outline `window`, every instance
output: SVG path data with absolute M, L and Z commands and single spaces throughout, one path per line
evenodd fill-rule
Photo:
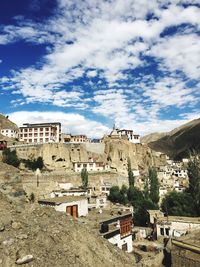
M 32 141 L 32 139 L 29 139 L 29 143 L 33 142 Z
M 43 138 L 40 138 L 40 142 L 43 142 Z
M 37 133 L 34 133 L 34 137 L 37 137 Z
M 164 228 L 160 228 L 160 233 L 163 237 L 164 235 Z
M 49 131 L 49 128 L 45 128 L 46 131 Z
M 43 128 L 40 128 L 40 131 L 43 131 Z
M 166 228 L 165 231 L 167 236 L 169 236 L 169 228 Z
M 28 130 L 29 129 L 24 129 L 24 132 L 27 132 Z
M 47 138 L 45 138 L 45 142 L 48 142 L 50 140 Z
M 81 166 L 81 164 L 77 164 L 77 167 L 80 168 Z
M 126 236 L 126 235 L 131 233 L 131 227 L 132 221 L 131 223 L 131 218 L 126 218 L 128 219 L 125 219 L 121 221 L 120 222 L 120 232 L 121 236 Z
M 37 143 L 37 139 L 34 139 L 34 143 Z
M 24 137 L 27 137 L 27 134 L 24 134 Z
M 87 168 L 87 164 L 83 164 L 83 167 L 86 168 Z
M 32 132 L 32 129 L 29 129 L 29 132 Z

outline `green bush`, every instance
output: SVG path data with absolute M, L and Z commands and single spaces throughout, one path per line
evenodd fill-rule
M 23 160 L 24 163 L 26 168 L 27 168 L 34 171 L 37 169 L 41 169 L 40 170 L 44 167 L 43 158 L 41 157 L 36 158 L 38 159 L 29 160 L 31 159 L 25 160 Z
M 168 215 L 175 216 L 198 216 L 197 211 L 195 208 L 195 202 L 191 195 L 185 192 L 178 192 L 175 191 L 168 193 L 163 200 L 161 206 L 162 210 Z

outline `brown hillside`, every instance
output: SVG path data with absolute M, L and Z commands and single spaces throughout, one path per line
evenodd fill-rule
M 200 150 L 200 119 L 195 119 L 197 120 L 190 121 L 190 122 L 179 127 L 168 133 L 163 137 L 156 140 L 157 141 L 149 142 L 148 144 L 151 149 L 158 151 L 165 153 L 171 157 L 175 158 L 179 159 L 177 158 L 187 157 L 190 151 L 193 150 Z
M 0 114 L 0 129 L 5 129 L 7 128 L 11 129 L 15 130 L 13 129 L 18 129 L 17 125 L 11 121 L 8 119 L 10 118 L 8 118 L 2 114 Z

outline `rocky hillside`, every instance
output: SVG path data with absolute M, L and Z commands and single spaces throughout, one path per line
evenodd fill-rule
M 12 129 L 16 129 L 18 128 L 16 124 L 15 124 L 11 121 L 10 121 L 8 117 L 7 117 L 2 114 L 0 114 L 0 129 L 5 129 L 7 128 Z
M 190 151 L 194 149 L 196 150 L 200 150 L 200 119 L 195 119 L 197 120 L 190 121 L 190 122 L 179 127 L 168 133 L 163 133 L 164 136 L 155 140 L 156 141 L 150 141 L 149 140 L 148 145 L 151 149 L 162 152 L 168 155 L 173 158 L 178 159 L 183 157 L 187 157 L 189 152 Z M 148 139 L 147 136 L 146 139 Z
M 1 212 L 0 221 L 0 266 L 7 267 L 12 267 L 20 265 L 24 266 L 41 267 L 48 267 L 52 266 L 59 267 L 71 266 L 78 267 L 91 267 L 95 266 L 106 267 L 112 267 L 123 266 L 125 267 L 134 266 L 134 256 L 130 255 L 115 247 L 101 237 L 94 231 L 78 219 L 74 219 L 68 216 L 64 213 L 60 213 L 51 208 L 46 208 L 40 207 L 36 204 L 31 204 L 27 202 L 26 196 L 21 186 L 20 178 L 14 177 L 10 177 L 0 183 L 0 208 Z

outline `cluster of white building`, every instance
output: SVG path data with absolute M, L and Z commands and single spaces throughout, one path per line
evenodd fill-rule
M 188 175 L 187 170 L 185 165 L 186 161 L 186 160 L 179 162 L 171 160 L 170 160 L 166 166 L 160 166 L 157 172 L 160 185 L 159 191 L 160 195 L 160 201 L 162 201 L 163 197 L 168 193 L 172 191 L 183 192 L 188 186 Z
M 48 123 L 26 123 L 21 127 L 17 128 L 4 128 L 0 130 L 1 134 L 10 138 L 17 139 L 20 141 L 27 143 L 48 143 L 52 142 L 73 143 L 101 143 L 103 139 L 93 139 L 89 138 L 84 134 L 75 135 L 69 134 L 61 133 L 61 122 L 50 122 Z M 133 143 L 140 143 L 140 136 L 132 131 L 134 130 L 121 129 L 117 129 L 114 125 L 113 129 L 108 137 L 128 140 Z

